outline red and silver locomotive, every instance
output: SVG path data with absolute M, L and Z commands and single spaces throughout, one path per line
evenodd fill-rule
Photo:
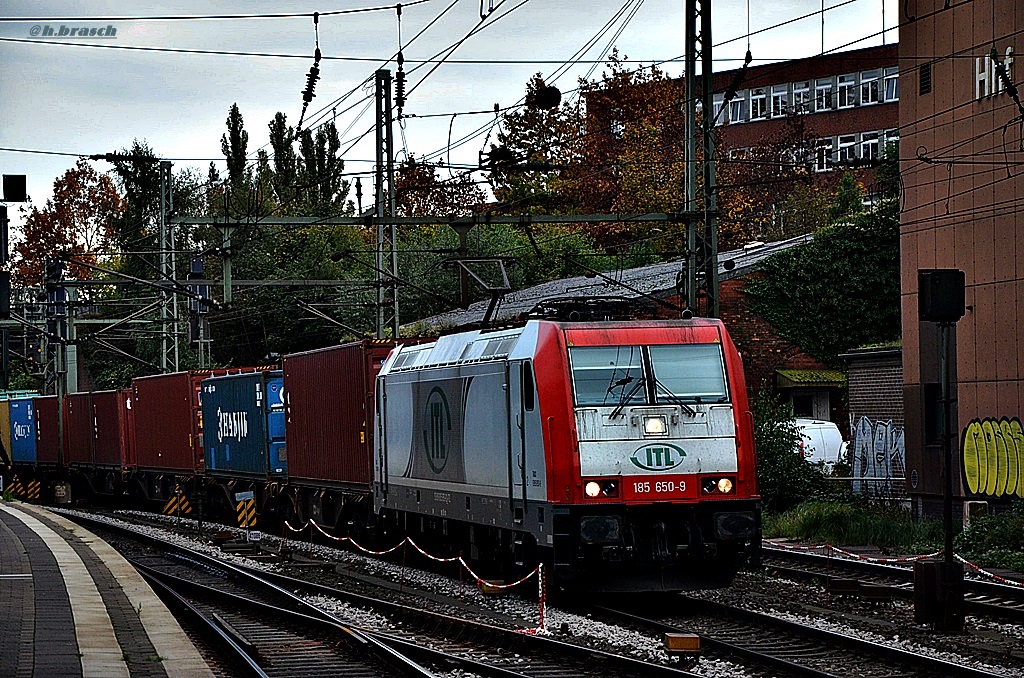
M 693 320 L 578 323 L 531 320 L 519 328 L 452 334 L 430 343 L 400 345 L 390 353 L 376 380 L 374 507 L 386 526 L 413 532 L 430 520 L 455 542 L 466 542 L 473 558 L 510 553 L 518 563 L 550 562 L 559 585 L 595 591 L 681 589 L 727 584 L 743 561 L 760 547 L 760 514 L 756 483 L 754 438 L 740 356 L 720 320 Z

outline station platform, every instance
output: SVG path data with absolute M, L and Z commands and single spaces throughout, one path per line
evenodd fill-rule
M 92 533 L 39 506 L 0 501 L 0 676 L 59 678 L 66 676 L 170 678 L 213 675 L 208 665 L 161 600 L 122 556 Z

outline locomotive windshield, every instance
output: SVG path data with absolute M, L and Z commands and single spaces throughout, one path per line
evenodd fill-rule
M 641 348 L 629 346 L 572 348 L 570 351 L 577 406 L 617 405 L 624 402 L 639 404 L 645 403 L 647 395 L 643 386 L 643 361 Z
M 720 344 L 688 344 L 644 347 L 634 346 L 574 347 L 570 351 L 576 406 L 607 406 L 657 404 L 680 402 L 725 402 L 728 398 L 722 350 Z

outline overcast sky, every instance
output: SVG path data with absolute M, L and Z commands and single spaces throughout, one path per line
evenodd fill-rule
M 287 114 L 290 124 L 298 121 L 305 78 L 312 63 L 314 32 L 311 17 L 174 21 L 133 21 L 121 17 L 330 11 L 381 6 L 372 0 L 301 2 L 190 0 L 141 3 L 98 1 L 9 0 L 0 4 L 0 37 L 24 42 L 0 41 L 0 147 L 87 154 L 117 151 L 138 139 L 147 141 L 159 156 L 174 159 L 175 168 L 192 165 L 204 168 L 214 158 L 223 170 L 220 142 L 229 106 L 237 101 L 244 118 L 252 154 L 267 141 L 267 124 L 278 110 Z M 485 29 L 465 41 L 446 63 L 419 84 L 431 64 L 410 73 L 406 114 L 442 116 L 405 121 L 404 140 L 396 128 L 396 150 L 422 157 L 446 148 L 449 135 L 458 140 L 493 119 L 493 115 L 450 115 L 512 105 L 522 96 L 525 83 L 534 72 L 550 74 L 593 38 L 629 0 L 456 0 L 453 8 L 404 50 L 407 72 L 480 25 Z M 372 101 L 359 87 L 378 67 L 398 68 L 385 63 L 398 48 L 398 22 L 392 9 L 320 18 L 321 78 L 306 119 L 354 89 L 356 93 L 337 104 L 337 126 L 352 141 L 373 125 Z M 645 0 L 625 27 L 622 19 L 582 57 L 600 60 L 614 33 L 623 28 L 614 43 L 628 58 L 652 62 L 681 57 L 683 50 L 683 0 Z M 898 0 L 826 0 L 824 43 L 826 51 L 865 38 L 852 47 L 882 44 L 883 15 L 887 42 L 897 41 Z M 822 49 L 821 15 L 752 36 L 750 42 L 755 64 L 818 54 Z M 40 206 L 50 195 L 53 180 L 74 164 L 76 158 L 0 151 L 0 173 L 28 175 L 29 194 Z M 746 49 L 745 38 L 719 45 L 747 33 L 746 0 L 716 0 L 713 9 L 716 68 L 736 68 Z M 749 20 L 751 32 L 820 10 L 822 0 L 752 0 Z M 402 9 L 402 36 L 406 43 L 454 0 L 431 0 Z M 298 58 L 185 54 L 114 49 L 128 46 L 302 55 Z M 346 153 L 347 171 L 371 169 L 372 133 Z M 483 134 L 450 152 L 452 162 L 474 163 L 485 139 Z M 115 28 L 114 37 L 59 37 L 60 28 Z M 565 92 L 592 67 L 584 62 L 568 70 L 555 83 Z M 461 60 L 488 61 L 497 59 L 522 63 L 457 63 Z M 665 64 L 670 74 L 679 75 L 681 63 Z M 481 22 L 480 11 L 494 5 L 496 10 Z M 43 41 L 74 42 L 74 46 L 47 44 Z M 326 57 L 357 57 L 365 60 L 332 60 Z M 56 35 L 44 37 L 48 25 Z M 98 161 L 101 172 L 110 166 Z

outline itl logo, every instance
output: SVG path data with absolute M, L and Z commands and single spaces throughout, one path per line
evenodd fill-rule
M 425 408 L 425 421 L 427 425 L 423 431 L 423 439 L 427 460 L 431 468 L 435 473 L 440 474 L 445 468 L 448 458 L 448 438 L 452 428 L 450 407 L 444 393 L 439 387 L 435 387 L 428 396 Z
M 638 468 L 650 471 L 667 471 L 678 467 L 686 456 L 686 452 L 677 446 L 666 443 L 660 443 L 655 445 L 648 445 L 638 448 L 630 458 L 631 463 Z
M 979 100 L 1000 94 L 1004 91 L 1004 80 L 999 76 L 996 63 L 990 55 L 975 58 L 975 99 Z M 1013 47 L 1007 47 L 1002 62 L 1006 72 L 1006 80 L 1013 83 L 1012 68 L 1013 61 Z

